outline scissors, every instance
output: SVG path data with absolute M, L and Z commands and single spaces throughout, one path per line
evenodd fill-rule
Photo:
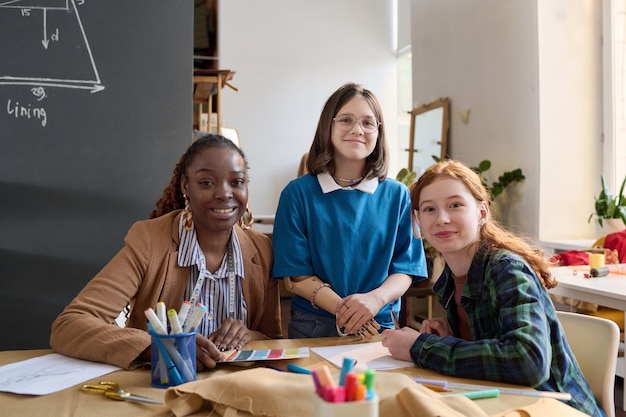
M 155 404 L 162 404 L 161 401 L 146 397 L 135 395 L 121 389 L 117 383 L 113 382 L 102 381 L 98 384 L 84 384 L 81 386 L 81 390 L 88 393 L 104 394 L 107 397 L 116 400 L 122 400 L 140 402 Z

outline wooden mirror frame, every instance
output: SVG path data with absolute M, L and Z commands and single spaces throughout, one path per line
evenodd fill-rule
M 413 172 L 413 156 L 416 151 L 415 146 L 415 131 L 417 116 L 421 115 L 437 108 L 442 108 L 443 112 L 441 127 L 441 133 L 439 143 L 441 152 L 439 156 L 441 159 L 445 159 L 447 155 L 447 146 L 449 126 L 450 101 L 448 97 L 444 97 L 430 103 L 414 108 L 411 112 L 410 137 L 408 152 L 408 170 Z

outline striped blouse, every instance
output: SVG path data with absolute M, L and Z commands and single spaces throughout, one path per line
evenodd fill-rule
M 195 227 L 190 230 L 184 228 L 181 215 L 179 230 L 180 241 L 178 259 L 178 267 L 191 267 L 185 294 L 185 300 L 191 300 L 197 282 L 202 278 L 203 282 L 196 302 L 204 304 L 208 310 L 199 328 L 199 333 L 206 337 L 218 330 L 228 316 L 230 292 L 228 274 L 228 252 L 224 257 L 218 270 L 213 273 L 207 269 L 204 255 L 197 241 Z M 233 227 L 230 240 L 232 249 L 235 273 L 236 277 L 233 290 L 235 292 L 234 317 L 247 323 L 247 308 L 242 291 L 242 281 L 244 277 L 244 269 L 240 244 Z M 192 310 L 190 310 L 187 317 L 191 316 Z

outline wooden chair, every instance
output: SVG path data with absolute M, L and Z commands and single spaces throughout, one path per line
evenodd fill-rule
M 227 127 L 222 126 L 220 129 L 220 134 L 233 142 L 239 147 L 241 147 L 240 141 L 240 137 L 238 132 L 237 129 L 233 128 Z
M 567 340 L 586 380 L 590 386 L 595 397 L 608 417 L 615 417 L 614 389 L 615 379 L 615 373 L 620 335 L 620 330 L 616 323 L 610 320 L 578 313 L 557 311 L 557 315 L 566 335 Z

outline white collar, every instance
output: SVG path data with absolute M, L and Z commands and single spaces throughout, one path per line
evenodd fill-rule
M 336 183 L 332 176 L 328 173 L 321 173 L 316 176 L 324 194 L 330 193 L 330 192 L 343 189 L 344 190 L 358 190 L 366 193 L 373 194 L 376 190 L 379 183 L 377 178 L 365 179 L 353 187 L 342 187 Z

